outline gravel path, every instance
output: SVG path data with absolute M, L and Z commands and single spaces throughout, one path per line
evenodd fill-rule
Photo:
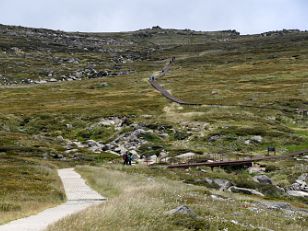
M 63 184 L 67 198 L 67 202 L 63 204 L 56 207 L 45 210 L 36 215 L 31 216 L 23 218 L 16 220 L 4 225 L 0 226 L 0 231 L 40 231 L 46 229 L 48 225 L 52 224 L 61 219 L 67 216 L 80 211 L 91 206 L 100 204 L 105 198 L 90 188 L 81 177 L 80 175 L 71 168 L 65 169 L 58 170 L 58 173 L 63 183 Z

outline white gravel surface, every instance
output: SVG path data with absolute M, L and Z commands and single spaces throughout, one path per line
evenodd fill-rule
M 47 228 L 48 225 L 52 224 L 61 219 L 65 217 L 78 212 L 93 205 L 97 205 L 103 202 L 106 199 L 89 187 L 77 172 L 76 173 L 72 167 L 68 169 L 64 169 L 58 170 L 58 173 L 63 183 L 63 184 L 67 198 L 67 202 L 63 204 L 56 207 L 45 210 L 35 215 L 19 219 L 11 222 L 4 225 L 0 226 L 0 231 L 41 231 Z

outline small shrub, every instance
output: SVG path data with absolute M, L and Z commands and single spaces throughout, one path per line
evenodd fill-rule
M 183 131 L 176 131 L 174 135 L 174 138 L 177 140 L 183 140 L 189 137 L 189 134 Z
M 266 165 L 265 170 L 267 172 L 271 172 L 276 171 L 281 169 L 277 166 L 275 165 L 274 165 Z
M 159 142 L 162 140 L 156 135 L 148 132 L 141 135 L 141 137 L 145 140 L 149 142 Z
M 101 127 L 95 127 L 97 128 L 89 129 L 83 129 L 78 131 L 76 135 L 78 136 L 80 140 L 84 141 L 89 139 L 106 141 L 107 140 L 114 134 L 114 130 L 113 128 Z
M 121 158 L 122 157 L 109 153 L 102 153 L 98 155 L 97 155 L 95 159 L 96 161 L 100 163 L 103 162 L 116 160 L 120 160 Z
M 234 182 L 235 180 L 235 185 L 239 187 L 254 189 L 258 187 L 257 186 L 258 184 L 251 179 L 250 175 L 246 174 L 240 174 L 235 178 Z
M 21 206 L 19 205 L 8 203 L 0 203 L 0 211 L 4 212 L 15 211 L 21 210 Z
M 160 152 L 165 148 L 163 146 L 150 144 L 144 144 L 146 145 L 142 145 L 139 149 L 138 152 L 143 154 L 141 155 L 143 156 L 150 156 L 154 155 L 159 156 Z
M 260 184 L 257 186 L 257 190 L 264 194 L 264 195 L 272 197 L 278 197 L 282 196 L 283 193 L 279 190 L 278 190 L 276 186 L 268 184 Z
M 170 218 L 171 222 L 177 226 L 179 226 L 187 228 L 189 230 L 209 230 L 210 226 L 210 222 L 204 219 L 199 219 L 195 218 L 185 215 L 175 215 Z

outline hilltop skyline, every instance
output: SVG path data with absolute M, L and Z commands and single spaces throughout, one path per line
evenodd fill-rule
M 130 1 L 92 0 L 85 1 L 79 0 L 74 1 L 70 0 L 56 0 L 52 1 L 48 0 L 43 2 L 36 0 L 30 0 L 23 2 L 16 0 L 2 0 L 0 4 L 1 13 L 0 18 L 0 24 L 45 28 L 68 31 L 97 32 L 130 31 L 154 26 L 158 25 L 163 28 L 190 29 L 195 30 L 210 31 L 234 29 L 238 31 L 242 34 L 254 34 L 272 30 L 293 29 L 308 30 L 308 16 L 306 12 L 308 9 L 308 2 L 303 0 L 250 0 L 246 1 L 238 0 L 233 1 L 219 0 L 214 2 L 207 0 L 204 1 L 196 0 L 191 3 L 183 0 L 176 1 L 172 0 L 166 2 L 161 0 L 151 1 L 134 0 Z

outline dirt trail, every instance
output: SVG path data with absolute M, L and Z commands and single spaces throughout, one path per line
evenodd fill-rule
M 168 91 L 157 82 L 157 79 L 164 76 L 170 71 L 171 65 L 172 64 L 175 62 L 175 58 L 172 58 L 164 67 L 160 72 L 156 72 L 152 74 L 148 81 L 152 86 L 154 88 L 158 91 L 165 97 L 171 101 L 181 105 L 190 105 L 195 106 L 193 105 L 201 106 L 201 104 L 195 103 L 190 103 L 177 98 L 170 94 L 170 92 Z
M 65 217 L 78 212 L 91 206 L 100 204 L 106 199 L 89 187 L 77 172 L 75 172 L 73 168 L 64 169 L 58 170 L 58 174 L 62 181 L 65 191 L 67 197 L 67 201 L 63 204 L 53 208 L 48 209 L 43 211 L 38 214 L 16 220 L 1 226 L 0 227 L 0 231 L 40 231 L 46 229 L 48 226 Z

